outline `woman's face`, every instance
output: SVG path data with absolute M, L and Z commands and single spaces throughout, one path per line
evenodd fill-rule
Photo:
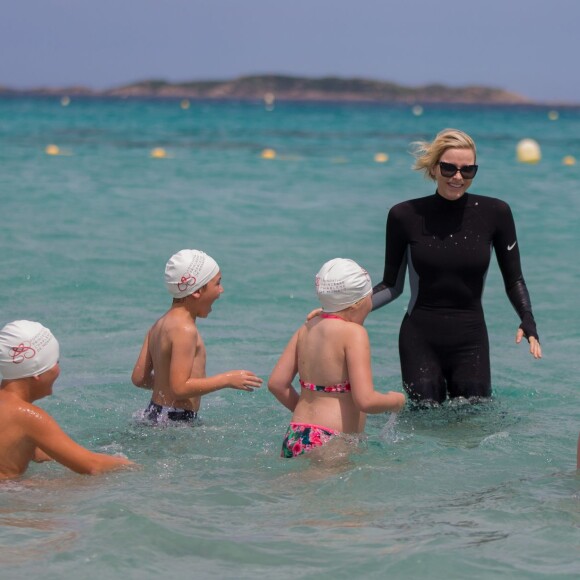
M 459 199 L 467 190 L 474 179 L 465 179 L 458 170 L 452 177 L 443 177 L 438 163 L 431 172 L 437 183 L 437 192 L 444 198 L 451 201 Z M 448 149 L 441 155 L 440 162 L 452 164 L 459 168 L 466 166 L 475 164 L 475 156 L 473 151 L 469 148 L 461 149 Z

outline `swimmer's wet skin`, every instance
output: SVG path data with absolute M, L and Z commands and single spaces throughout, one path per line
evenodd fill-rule
M 372 284 L 369 274 L 353 260 L 337 258 L 324 263 L 315 278 L 315 288 L 324 312 L 312 317 L 294 333 L 272 373 L 268 385 L 270 390 L 283 405 L 293 413 L 282 447 L 281 458 L 294 458 L 324 445 L 338 435 L 355 435 L 363 432 L 367 413 L 397 412 L 404 406 L 405 396 L 401 393 L 380 393 L 374 390 L 372 375 L 369 338 L 363 324 L 372 307 Z M 292 383 L 297 375 L 302 388 L 297 392 Z
M 18 320 L 8 324 L 0 330 L 0 372 L 3 378 L 0 386 L 0 479 L 10 479 L 22 476 L 31 461 L 40 462 L 55 460 L 74 471 L 83 474 L 96 474 L 132 465 L 126 458 L 92 452 L 79 445 L 66 435 L 52 417 L 32 402 L 52 394 L 52 388 L 60 373 L 59 360 L 60 350 L 58 342 L 49 329 L 37 322 Z

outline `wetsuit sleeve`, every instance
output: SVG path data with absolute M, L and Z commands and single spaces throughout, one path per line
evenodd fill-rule
M 510 207 L 505 203 L 498 200 L 497 225 L 493 241 L 493 245 L 509 300 L 519 316 L 521 321 L 520 327 L 524 332 L 526 338 L 533 337 L 539 340 L 536 325 L 532 311 L 531 300 L 523 277 L 514 221 Z
M 398 215 L 397 205 L 389 211 L 386 225 L 385 262 L 383 280 L 373 288 L 372 303 L 372 309 L 375 310 L 391 302 L 400 296 L 403 290 L 407 263 L 406 256 L 407 243 L 401 219 Z

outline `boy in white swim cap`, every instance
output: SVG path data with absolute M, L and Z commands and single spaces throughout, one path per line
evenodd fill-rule
M 372 307 L 372 286 L 369 274 L 353 260 L 337 258 L 323 264 L 315 279 L 316 292 L 323 308 L 319 315 L 313 317 L 300 327 L 287 345 L 270 377 L 268 384 L 269 389 L 280 402 L 293 413 L 290 424 L 283 442 L 281 456 L 291 458 L 310 452 L 342 434 L 357 434 L 364 431 L 367 413 L 397 412 L 405 405 L 405 395 L 397 392 L 380 393 L 373 388 L 369 338 L 363 324 Z M 299 375 L 300 393 L 295 390 L 291 382 Z
M 5 325 L 0 331 L 0 373 L 2 377 L 0 388 L 0 479 L 16 478 L 24 473 L 31 461 L 41 462 L 53 459 L 78 473 L 93 474 L 108 471 L 133 464 L 125 458 L 92 452 L 77 444 L 64 433 L 53 418 L 32 402 L 51 394 L 53 385 L 60 373 L 59 363 L 59 344 L 50 331 L 39 323 L 25 320 L 18 320 Z
M 135 386 L 153 390 L 151 400 L 143 414 L 144 418 L 156 424 L 164 424 L 168 422 L 195 422 L 200 405 L 201 396 L 225 388 L 251 391 L 261 385 L 262 380 L 251 371 L 243 370 L 233 370 L 206 378 L 206 349 L 196 324 L 196 318 L 206 318 L 212 310 L 212 305 L 222 294 L 221 273 L 215 260 L 200 250 L 184 249 L 172 256 L 166 264 L 165 273 L 165 284 L 173 298 L 171 307 L 148 331 L 132 374 L 132 381 Z

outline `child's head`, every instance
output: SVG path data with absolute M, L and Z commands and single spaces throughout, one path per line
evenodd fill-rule
M 25 320 L 19 320 L 7 324 L 0 331 L 0 373 L 4 380 L 12 380 L 41 375 L 50 370 L 58 363 L 59 355 L 59 344 L 49 329 L 39 323 Z
M 329 313 L 338 312 L 352 306 L 372 293 L 372 286 L 369 274 L 353 260 L 340 258 L 336 258 L 325 263 L 321 268 L 315 278 L 316 291 L 324 311 Z
M 184 249 L 172 256 L 166 264 L 165 273 L 165 281 L 167 289 L 173 297 L 178 299 L 187 297 L 203 287 L 219 273 L 219 266 L 210 256 L 201 251 L 193 249 Z

